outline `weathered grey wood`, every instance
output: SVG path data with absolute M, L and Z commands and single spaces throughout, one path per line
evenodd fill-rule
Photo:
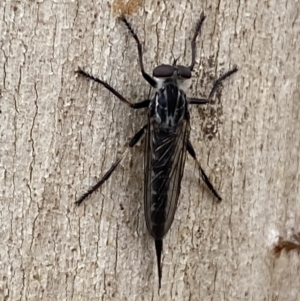
M 96 1 L 5 1 L 0 2 L 0 111 L 0 218 L 0 300 L 7 300 L 247 300 L 269 300 L 292 301 L 300 300 L 300 257 L 296 252 L 284 253 L 278 258 L 273 256 L 272 249 L 279 236 L 287 237 L 300 231 L 299 153 L 300 145 L 300 36 L 299 1 L 211 1 L 207 4 L 197 1 L 145 1 L 136 7 L 136 0 L 132 5 L 129 18 L 143 42 L 145 66 L 149 73 L 158 63 L 167 63 L 181 54 L 180 62 L 190 64 L 190 41 L 193 27 L 202 10 L 207 16 L 198 45 L 198 55 L 194 78 L 187 87 L 190 96 L 206 96 L 209 92 L 213 79 L 237 63 L 240 72 L 225 82 L 222 91 L 211 105 L 192 109 L 192 142 L 204 168 L 223 197 L 223 202 L 218 205 L 203 184 L 198 184 L 198 174 L 192 159 L 187 160 L 180 203 L 173 226 L 165 240 L 162 287 L 159 298 L 157 291 L 157 275 L 154 243 L 147 233 L 143 217 L 143 146 L 135 148 L 107 183 L 80 208 L 73 207 L 75 199 L 109 168 L 111 163 L 124 149 L 130 138 L 146 121 L 146 113 L 131 111 L 103 88 L 74 75 L 74 71 L 80 66 L 105 80 L 134 102 L 149 96 L 150 89 L 139 73 L 136 45 L 122 24 L 118 23 L 113 10 L 122 7 L 122 2 Z

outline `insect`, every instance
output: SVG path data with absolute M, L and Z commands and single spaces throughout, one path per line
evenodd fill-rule
M 147 123 L 134 135 L 126 149 L 99 181 L 77 200 L 76 204 L 79 205 L 102 185 L 111 175 L 130 149 L 136 145 L 141 139 L 145 138 L 144 181 L 144 211 L 147 228 L 150 234 L 154 238 L 155 243 L 159 283 L 159 290 L 161 286 L 162 272 L 161 260 L 163 245 L 163 238 L 168 231 L 173 221 L 179 198 L 182 177 L 187 153 L 189 153 L 195 161 L 199 169 L 200 176 L 217 199 L 221 202 L 221 198 L 207 177 L 198 160 L 189 138 L 190 134 L 190 124 L 189 105 L 203 105 L 209 103 L 222 81 L 237 71 L 237 66 L 217 79 L 210 93 L 208 98 L 189 98 L 180 87 L 181 82 L 190 79 L 196 60 L 196 40 L 200 32 L 202 24 L 206 17 L 201 12 L 191 43 L 191 62 L 189 66 L 178 65 L 175 59 L 172 65 L 164 64 L 157 66 L 153 71 L 153 77 L 146 72 L 143 65 L 142 46 L 138 37 L 131 25 L 124 16 L 120 17 L 137 44 L 140 70 L 145 80 L 156 90 L 153 98 L 144 100 L 137 103 L 131 103 L 117 91 L 107 83 L 81 69 L 77 70 L 78 74 L 102 85 L 129 107 L 135 109 L 148 108 L 148 114 Z

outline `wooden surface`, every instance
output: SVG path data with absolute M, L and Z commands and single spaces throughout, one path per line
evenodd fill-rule
M 299 153 L 300 143 L 300 4 L 296 1 L 212 1 L 208 4 L 198 1 L 131 1 L 127 7 L 122 1 L 5 1 L 0 2 L 0 183 L 0 300 L 215 300 L 300 301 L 300 255 L 294 250 L 275 256 L 272 251 L 280 236 L 287 240 L 300 231 Z M 211 105 L 191 108 L 192 142 L 203 167 L 224 199 L 219 205 L 202 182 L 198 183 L 198 173 L 192 158 L 187 159 L 179 207 L 170 231 L 165 239 L 162 286 L 159 297 L 154 243 L 146 231 L 143 210 L 143 145 L 133 149 L 109 181 L 80 208 L 74 207 L 74 201 L 108 169 L 115 158 L 123 152 L 130 138 L 146 123 L 146 111 L 131 111 L 102 87 L 76 76 L 74 72 L 79 66 L 108 82 L 134 103 L 148 97 L 152 92 L 139 71 L 136 44 L 116 17 L 123 10 L 127 11 L 128 17 L 143 43 L 145 68 L 150 73 L 158 64 L 171 62 L 180 55 L 179 63 L 190 64 L 190 41 L 196 21 L 202 10 L 207 15 L 197 47 L 197 62 L 193 79 L 185 87 L 189 96 L 207 96 L 215 78 L 236 64 L 240 71 L 226 81 Z

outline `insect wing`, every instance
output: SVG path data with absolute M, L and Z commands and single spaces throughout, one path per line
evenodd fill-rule
M 155 239 L 162 239 L 169 229 L 173 221 L 178 201 L 186 156 L 186 148 L 190 130 L 190 126 L 189 121 L 184 119 L 175 129 L 165 129 L 160 127 L 153 121 L 149 120 L 146 140 L 145 163 L 145 181 L 144 185 L 145 193 L 144 203 L 145 217 L 148 230 L 151 236 Z

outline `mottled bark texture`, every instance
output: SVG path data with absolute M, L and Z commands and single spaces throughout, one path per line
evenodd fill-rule
M 185 87 L 191 97 L 207 96 L 215 78 L 236 64 L 240 71 L 227 80 L 210 105 L 191 108 L 192 142 L 203 167 L 223 198 L 219 205 L 203 183 L 198 183 L 199 176 L 192 158 L 187 159 L 178 211 L 164 244 L 162 286 L 159 297 L 154 243 L 147 233 L 143 217 L 143 145 L 134 148 L 108 182 L 80 208 L 74 207 L 74 201 L 109 168 L 112 162 L 125 148 L 129 140 L 146 122 L 146 110 L 132 111 L 102 87 L 74 74 L 79 66 L 108 82 L 134 103 L 148 97 L 151 90 L 139 72 L 136 44 L 116 17 L 125 5 L 122 1 L 5 1 L 0 1 L 0 182 L 0 300 L 216 300 L 260 300 L 300 301 L 300 256 L 296 248 L 289 251 L 279 247 L 300 231 L 299 154 L 300 142 L 300 34 L 299 1 L 276 0 L 258 1 L 131 1 L 127 10 L 128 18 L 143 42 L 145 68 L 149 73 L 159 63 L 169 63 L 180 55 L 178 63 L 189 64 L 191 55 L 190 41 L 195 23 L 202 10 L 207 15 L 197 47 L 198 55 L 193 79 Z M 272 251 L 280 236 L 280 246 L 276 247 L 277 257 Z

